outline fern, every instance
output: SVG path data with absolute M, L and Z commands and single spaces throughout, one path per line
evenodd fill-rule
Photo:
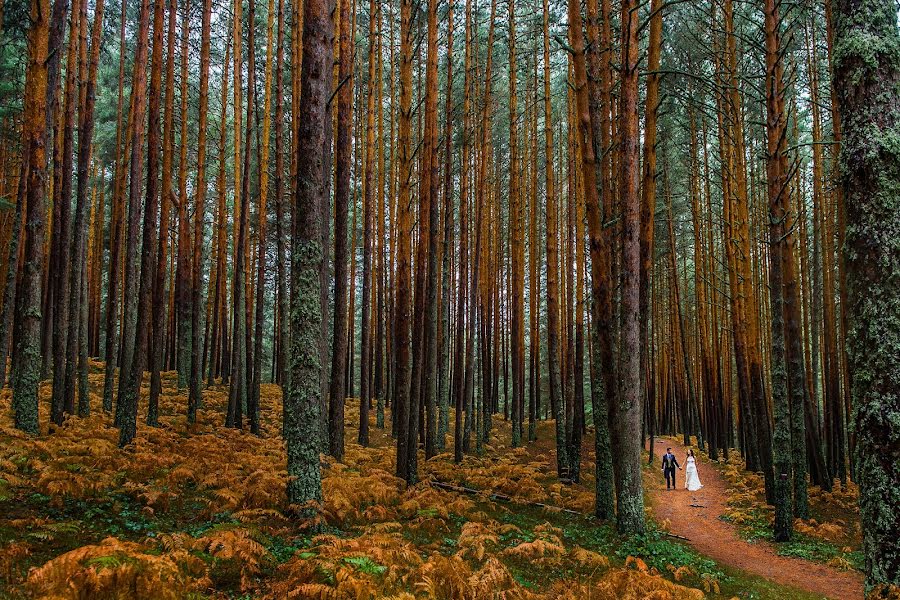
M 369 575 L 382 575 L 387 571 L 387 567 L 380 565 L 369 558 L 365 556 L 355 556 L 351 557 L 344 557 L 343 562 L 354 567 L 362 573 Z

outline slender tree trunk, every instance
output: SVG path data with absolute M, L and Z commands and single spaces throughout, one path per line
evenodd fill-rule
M 70 32 L 66 65 L 66 73 L 60 135 L 54 147 L 53 168 L 53 237 L 51 241 L 51 255 L 48 267 L 48 296 L 52 298 L 52 343 L 53 387 L 51 402 L 51 422 L 61 426 L 64 413 L 74 414 L 74 385 L 71 396 L 67 395 L 66 378 L 68 350 L 67 341 L 69 330 L 71 240 L 72 236 L 71 205 L 73 154 L 73 134 L 78 93 L 76 88 L 78 52 L 81 10 L 79 1 L 72 5 L 69 28 Z
M 386 390 L 385 380 L 386 372 L 385 355 L 387 318 L 386 303 L 388 299 L 386 292 L 387 272 L 385 265 L 385 256 L 388 245 L 385 228 L 385 181 L 392 179 L 386 171 L 385 157 L 386 153 L 385 144 L 390 145 L 391 140 L 384 137 L 384 125 L 383 110 L 384 98 L 383 75 L 383 16 L 379 11 L 376 37 L 377 41 L 377 89 L 376 111 L 378 155 L 377 214 L 377 232 L 375 241 L 377 248 L 375 272 L 376 282 L 375 332 L 373 392 L 376 398 L 376 428 L 384 429 L 384 414 Z
M 549 13 L 548 0 L 544 0 L 543 7 L 544 29 L 544 117 L 546 164 L 546 235 L 547 283 L 548 370 L 551 406 L 554 412 L 556 436 L 557 462 L 557 474 L 561 478 L 568 474 L 569 460 L 565 429 L 564 408 L 562 395 L 559 338 L 559 302 L 558 295 L 559 285 L 558 212 L 553 167 L 554 162 L 553 141 L 553 117 L 551 103 L 551 72 L 549 48 Z M 578 18 L 580 23 L 580 5 L 578 11 Z
M 793 521 L 792 485 L 790 402 L 788 395 L 788 373 L 785 350 L 785 303 L 784 256 L 790 251 L 786 240 L 786 225 L 789 188 L 787 164 L 786 115 L 784 109 L 784 94 L 780 36 L 778 32 L 780 0 L 766 0 L 765 7 L 767 142 L 767 186 L 769 206 L 769 281 L 771 308 L 771 388 L 775 418 L 774 423 L 773 450 L 775 473 L 774 499 L 775 503 L 774 537 L 776 541 L 787 541 L 791 538 Z
M 65 39 L 66 17 L 69 12 L 69 0 L 55 0 L 53 4 L 49 31 L 47 60 L 48 64 L 46 96 L 47 107 L 46 116 L 46 125 L 48 132 L 48 145 L 52 151 L 53 169 L 50 190 L 52 194 L 51 237 L 49 241 L 49 265 L 44 274 L 43 309 L 41 366 L 42 378 L 46 376 L 50 361 L 60 355 L 52 346 L 57 343 L 56 338 L 66 334 L 59 327 L 55 308 L 58 298 L 57 288 L 61 285 L 63 269 L 58 267 L 60 261 L 67 260 L 63 241 L 68 239 L 69 204 L 58 201 L 62 196 L 62 183 L 66 169 L 62 166 L 65 120 L 59 121 L 58 114 L 60 101 L 59 82 Z M 51 399 L 51 421 L 61 420 L 61 398 L 57 395 Z M 77 34 L 71 38 L 77 40 Z M 71 162 L 68 172 L 71 173 Z
M 513 391 L 511 416 L 512 420 L 512 447 L 521 445 L 522 427 L 521 408 L 524 404 L 524 270 L 524 251 L 523 230 L 524 210 L 519 188 L 518 135 L 516 51 L 515 8 L 514 0 L 509 0 L 509 25 L 508 29 L 509 47 L 509 117 L 510 121 L 509 146 L 510 159 L 509 200 L 510 227 L 511 281 L 511 338 Z
M 437 0 L 428 0 L 428 16 L 425 115 L 425 181 L 428 187 L 428 220 L 427 273 L 425 300 L 423 387 L 424 403 L 426 414 L 425 456 L 427 460 L 436 455 L 438 372 L 438 315 L 440 238 L 440 168 L 438 158 L 437 98 L 438 90 Z
M 117 158 L 112 198 L 109 251 L 109 264 L 105 334 L 105 358 L 103 402 L 103 410 L 108 412 L 113 410 L 113 391 L 116 366 L 120 364 L 118 359 L 119 349 L 118 322 L 119 312 L 119 279 L 121 270 L 120 263 L 122 224 L 124 212 L 124 175 L 125 149 L 122 144 L 123 134 L 127 138 L 126 129 L 123 125 L 124 84 L 124 74 L 126 50 L 125 39 L 126 3 L 123 3 L 120 19 L 119 73 L 116 145 L 116 154 Z M 129 108 L 128 125 L 130 129 L 131 113 Z
M 530 185 L 529 196 L 530 200 L 529 243 L 529 291 L 530 313 L 529 357 L 528 437 L 528 441 L 536 441 L 536 426 L 540 408 L 540 284 L 539 265 L 541 254 L 538 232 L 540 228 L 540 212 L 538 202 L 538 111 L 537 54 L 535 49 L 530 80 L 532 105 L 530 109 L 529 132 L 531 136 L 530 145 Z
M 657 171 L 656 167 L 657 115 L 660 102 L 659 91 L 661 76 L 659 72 L 662 41 L 662 0 L 652 0 L 650 4 L 650 23 L 647 64 L 646 101 L 644 130 L 643 167 L 640 215 L 641 222 L 640 235 L 640 314 L 646 317 L 650 314 L 651 299 L 650 295 L 654 248 L 654 236 Z M 641 403 L 647 407 L 652 401 L 649 397 L 649 378 L 650 370 L 649 318 L 640 318 Z M 651 443 L 649 450 L 651 463 L 653 459 L 653 447 Z
M 397 216 L 397 235 L 394 322 L 394 336 L 396 370 L 393 399 L 393 406 L 398 424 L 397 437 L 397 475 L 411 485 L 417 481 L 417 473 L 409 471 L 409 454 L 416 452 L 415 444 L 410 448 L 408 431 L 415 428 L 415 422 L 410 422 L 411 407 L 410 386 L 410 306 L 411 300 L 410 261 L 412 217 L 410 206 L 410 182 L 412 171 L 412 151 L 410 145 L 412 90 L 413 33 L 411 20 L 412 0 L 401 0 L 399 76 L 400 74 L 400 95 L 398 137 L 399 186 Z
M 181 121 L 179 163 L 178 246 L 175 279 L 175 304 L 174 327 L 175 333 L 172 337 L 175 363 L 178 373 L 178 388 L 189 388 L 192 354 L 192 281 L 192 255 L 191 230 L 187 210 L 188 200 L 187 179 L 188 127 L 188 102 L 189 98 L 188 65 L 188 41 L 190 30 L 190 0 L 184 0 L 180 54 L 181 64 L 181 82 L 180 99 Z M 188 423 L 194 423 L 197 415 L 192 409 L 188 389 Z
M 247 403 L 248 377 L 250 370 L 248 364 L 247 329 L 248 291 L 249 210 L 250 196 L 250 163 L 255 93 L 255 51 L 251 42 L 255 21 L 254 1 L 248 2 L 248 60 L 247 105 L 244 126 L 243 147 L 241 143 L 241 124 L 236 116 L 235 131 L 235 165 L 242 164 L 235 168 L 235 188 L 240 182 L 240 202 L 235 211 L 234 267 L 232 293 L 232 322 L 231 377 L 226 426 L 241 429 L 243 425 L 243 411 Z M 235 64 L 235 115 L 241 114 L 241 91 L 240 75 L 243 62 L 241 47 L 241 31 L 242 27 L 241 0 L 236 0 L 235 5 L 234 52 Z
M 4 292 L 2 318 L 0 334 L 0 389 L 5 388 L 7 376 L 7 368 L 18 287 L 18 274 L 20 270 L 20 248 L 24 234 L 23 221 L 25 213 L 28 173 L 28 164 L 30 152 L 27 146 L 28 140 L 27 135 L 23 141 L 23 149 L 18 181 L 13 229 L 7 256 L 7 271 Z
M 360 395 L 360 417 L 358 441 L 363 446 L 369 446 L 369 413 L 371 393 L 370 378 L 372 363 L 372 347 L 371 298 L 373 279 L 372 266 L 374 209 L 375 189 L 374 169 L 375 165 L 375 125 L 376 47 L 376 25 L 379 12 L 375 0 L 369 0 L 369 33 L 367 98 L 366 148 L 364 183 L 364 199 L 363 270 L 361 332 Z
M 465 17 L 464 93 L 463 108 L 463 125 L 460 176 L 460 236 L 457 291 L 457 310 L 454 369 L 454 397 L 455 403 L 454 444 L 454 459 L 456 463 L 462 462 L 464 449 L 463 412 L 468 411 L 467 402 L 467 384 L 471 365 L 468 361 L 467 346 L 467 323 L 475 317 L 470 300 L 469 285 L 469 225 L 468 221 L 469 205 L 469 173 L 471 138 L 471 99 L 472 77 L 471 71 L 472 53 L 472 0 L 466 0 Z
M 287 281 L 287 253 L 289 228 L 286 221 L 283 188 L 284 155 L 283 138 L 283 64 L 284 42 L 284 13 L 283 0 L 277 0 L 277 46 L 275 58 L 275 154 L 276 158 L 274 183 L 276 252 L 277 291 L 278 303 L 278 346 L 279 350 L 276 361 L 276 381 L 281 384 L 283 391 L 289 390 L 290 384 L 289 376 L 290 371 L 287 367 L 290 348 L 290 298 Z
M 589 98 L 584 39 L 580 6 L 576 0 L 569 0 L 570 40 L 573 50 L 573 67 L 577 98 L 576 110 L 583 170 L 586 209 L 590 242 L 592 289 L 592 316 L 593 330 L 592 351 L 602 369 L 613 370 L 609 332 L 611 302 L 610 257 L 602 220 L 602 216 L 597 178 L 598 168 L 593 135 L 594 129 Z M 611 396 L 611 389 L 608 385 L 609 375 L 602 380 L 603 385 L 594 385 L 592 393 L 592 405 L 596 435 L 595 450 L 597 456 L 612 456 L 611 452 L 607 408 L 610 404 L 604 393 Z M 608 519 L 613 516 L 615 505 L 613 501 L 613 480 L 608 461 L 596 460 L 596 492 L 595 513 L 598 518 Z M 592 11 L 591 16 L 595 23 L 589 25 L 589 30 L 595 33 L 596 13 Z M 625 490 L 620 489 L 620 511 L 624 510 L 621 497 Z M 551 220 L 551 211 L 548 204 L 548 228 Z M 616 483 L 621 487 L 624 481 L 620 478 Z M 548 245 L 548 261 L 551 253 Z M 552 288 L 548 277 L 548 289 Z M 545 3 L 545 29 L 546 25 L 546 7 Z
M 257 245 L 258 243 L 254 341 L 253 356 L 253 377 L 249 394 L 249 404 L 248 409 L 251 433 L 260 434 L 260 393 L 263 346 L 263 323 L 265 319 L 265 282 L 266 260 L 267 197 L 268 193 L 271 121 L 270 111 L 273 58 L 273 47 L 275 4 L 274 0 L 269 0 L 266 45 L 266 59 L 263 110 L 262 144 L 260 162 L 260 194 L 258 208 Z
M 28 156 L 26 210 L 25 214 L 23 271 L 16 298 L 16 330 L 11 382 L 15 427 L 32 435 L 39 435 L 38 406 L 38 387 L 40 376 L 41 299 L 42 273 L 44 258 L 46 154 L 47 129 L 46 125 L 48 72 L 47 62 L 50 7 L 49 0 L 31 0 L 30 11 L 31 26 L 27 37 L 28 59 L 26 78 L 25 118 L 23 130 Z
M 344 452 L 344 410 L 346 386 L 345 377 L 345 365 L 347 358 L 348 314 L 348 213 L 350 197 L 352 108 L 353 91 L 352 70 L 351 11 L 350 0 L 339 0 L 340 14 L 340 26 L 339 37 L 340 57 L 338 69 L 337 115 L 335 211 L 334 240 L 334 264 L 335 298 L 332 329 L 333 341 L 329 395 L 329 428 L 330 454 L 340 461 Z
M 202 403 L 202 342 L 201 338 L 202 274 L 202 259 L 204 246 L 206 183 L 207 124 L 208 114 L 209 79 L 211 24 L 211 0 L 203 0 L 201 35 L 200 77 L 197 151 L 197 170 L 194 203 L 194 215 L 191 293 L 191 303 L 190 372 L 188 398 L 188 419 L 190 423 L 196 422 L 196 413 Z M 251 59 L 249 66 L 252 82 L 252 70 L 254 66 Z
M 132 98 L 132 123 L 129 142 L 130 152 L 129 197 L 125 257 L 122 337 L 123 341 L 121 363 L 125 371 L 120 373 L 115 416 L 116 425 L 120 428 L 119 444 L 122 448 L 130 443 L 135 436 L 138 398 L 143 370 L 140 353 L 138 334 L 139 309 L 138 304 L 139 286 L 141 278 L 137 261 L 140 254 L 139 241 L 139 231 L 141 223 L 141 198 L 143 163 L 143 150 L 147 56 L 149 41 L 149 0 L 142 0 L 140 8 L 137 43 L 133 71 Z
M 87 241 L 88 215 L 90 204 L 88 193 L 90 174 L 91 143 L 93 128 L 93 115 L 95 103 L 95 86 L 103 17 L 103 2 L 100 0 L 95 9 L 89 62 L 87 58 L 87 6 L 85 2 L 80 2 L 82 36 L 81 45 L 82 62 L 81 71 L 83 101 L 79 109 L 76 202 L 72 244 L 70 249 L 71 263 L 69 286 L 70 290 L 66 360 L 65 387 L 65 396 L 68 402 L 74 403 L 76 374 L 80 355 L 80 335 L 83 298 L 82 289 L 87 251 Z M 79 393 L 78 410 L 79 416 L 86 416 L 89 411 L 89 398 L 82 398 Z
M 150 383 L 147 424 L 151 426 L 158 426 L 158 402 L 162 387 L 160 373 L 163 368 L 164 355 L 166 342 L 166 306 L 167 302 L 166 279 L 170 210 L 174 197 L 172 185 L 172 174 L 174 154 L 174 73 L 177 0 L 168 0 L 168 34 L 165 85 L 163 138 L 162 147 L 161 197 L 160 218 L 151 322 Z
M 453 190 L 453 130 L 454 108 L 453 85 L 453 46 L 454 22 L 453 3 L 449 3 L 446 18 L 448 24 L 447 37 L 447 54 L 444 139 L 444 235 L 441 251 L 442 264 L 441 269 L 442 286 L 439 302 L 441 309 L 441 321 L 438 348 L 438 366 L 440 378 L 439 405 L 440 410 L 436 444 L 438 450 L 444 451 L 449 418 L 450 384 L 451 375 L 447 368 L 453 364 L 450 360 L 451 352 L 450 326 L 451 304 L 451 282 L 454 254 L 452 250 L 454 223 Z

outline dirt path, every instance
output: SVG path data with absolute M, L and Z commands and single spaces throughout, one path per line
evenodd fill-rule
M 733 526 L 719 518 L 726 510 L 727 486 L 721 474 L 706 461 L 706 456 L 698 456 L 698 474 L 704 487 L 695 493 L 684 490 L 684 471 L 677 471 L 677 490 L 667 492 L 661 470 L 648 492 L 654 513 L 660 523 L 668 519 L 670 532 L 689 538 L 690 544 L 700 552 L 721 563 L 753 573 L 780 584 L 797 588 L 832 599 L 859 599 L 864 597 L 863 578 L 859 573 L 840 571 L 821 564 L 795 558 L 779 556 L 770 545 L 763 542 L 750 543 L 741 539 Z M 683 445 L 672 439 L 657 439 L 655 453 L 660 462 L 666 448 L 671 447 L 683 469 L 686 451 Z

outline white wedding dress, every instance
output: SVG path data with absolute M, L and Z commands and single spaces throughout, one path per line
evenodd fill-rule
M 697 491 L 703 487 L 700 481 L 697 470 L 695 458 L 689 456 L 686 461 L 685 484 L 685 488 L 689 491 Z

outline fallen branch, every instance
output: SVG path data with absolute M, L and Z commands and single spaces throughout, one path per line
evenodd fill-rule
M 542 503 L 523 500 L 519 499 L 503 494 L 472 488 L 436 481 L 431 481 L 430 485 L 439 489 L 472 495 L 486 496 L 491 500 L 495 500 L 512 503 L 522 504 L 541 508 L 552 511 L 561 512 L 577 516 L 585 516 L 583 513 L 573 510 Z

